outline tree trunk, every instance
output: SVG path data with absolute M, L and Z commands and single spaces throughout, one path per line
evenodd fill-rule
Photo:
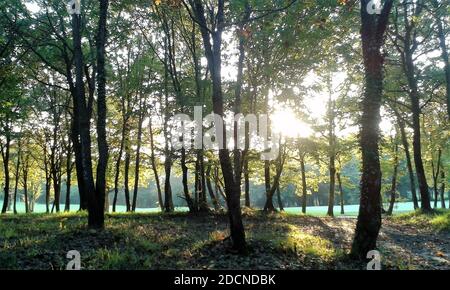
M 444 210 L 446 208 L 445 201 L 445 187 L 446 183 L 445 178 L 445 172 L 443 168 L 441 168 L 441 189 L 440 193 L 441 199 L 441 206 Z M 449 193 L 449 201 L 450 203 L 450 191 Z M 449 203 L 449 208 L 450 208 L 450 204 Z
M 438 30 L 437 33 L 439 39 L 439 43 L 441 50 L 441 56 L 444 63 L 445 76 L 446 84 L 446 94 L 447 112 L 449 120 L 450 118 L 450 63 L 448 50 L 446 42 L 446 34 L 444 30 L 443 20 L 440 15 L 436 15 L 434 18 L 436 22 Z M 438 9 L 440 4 L 437 0 L 433 0 L 433 5 L 435 9 Z M 442 8 L 445 9 L 446 5 L 442 5 Z M 444 11 L 443 13 L 448 13 Z
M 361 0 L 361 33 L 365 74 L 365 84 L 364 95 L 362 103 L 362 113 L 360 137 L 360 144 L 362 155 L 362 172 L 360 186 L 361 195 L 358 218 L 353 242 L 351 251 L 351 255 L 357 259 L 364 260 L 368 252 L 375 249 L 377 239 L 381 225 L 381 203 L 380 195 L 381 185 L 381 173 L 379 157 L 379 133 L 380 111 L 383 89 L 383 57 L 380 51 L 383 44 L 384 34 L 386 30 L 390 12 L 393 4 L 393 0 L 386 1 L 380 15 L 368 13 L 367 8 L 371 0 Z
M 29 163 L 29 158 L 28 154 L 25 158 L 23 169 L 23 181 L 24 193 L 25 211 L 27 214 L 29 211 L 28 190 L 28 181 Z
M 190 193 L 189 194 L 188 179 L 188 168 L 186 165 L 186 152 L 184 146 L 181 150 L 181 160 L 180 160 L 182 171 L 182 180 L 183 190 L 184 196 L 190 212 L 192 213 L 196 211 L 196 209 Z
M 172 198 L 172 191 L 170 182 L 171 170 L 172 163 L 171 160 L 171 153 L 167 148 L 166 152 L 166 156 L 164 166 L 165 172 L 164 197 L 164 206 L 165 212 L 173 212 L 174 208 Z
M 335 216 L 334 215 L 334 209 L 335 189 L 335 177 L 336 173 L 334 152 L 333 152 L 329 159 L 330 164 L 329 165 L 329 191 L 328 204 L 328 208 L 327 215 L 331 217 Z
M 398 154 L 398 145 L 397 143 L 395 144 L 394 155 L 394 168 L 393 172 L 392 179 L 390 194 L 390 200 L 389 207 L 387 213 L 388 215 L 392 215 L 396 197 L 397 185 L 398 165 L 399 167 Z M 398 142 L 396 140 L 393 142 Z
M 211 173 L 210 175 L 211 169 L 211 164 L 208 164 L 206 171 L 206 183 L 209 194 L 215 210 L 218 211 L 220 208 L 219 203 L 217 197 L 214 192 L 212 187 L 211 180 Z
M 333 218 L 334 214 L 335 187 L 335 181 L 336 171 L 335 160 L 336 156 L 335 151 L 335 146 L 336 142 L 335 141 L 336 137 L 334 132 L 335 130 L 335 104 L 332 98 L 332 89 L 331 78 L 332 77 L 328 76 L 327 81 L 327 85 L 329 93 L 328 110 L 328 140 L 329 146 L 328 150 L 329 158 L 329 185 L 328 208 L 327 215 Z
M 71 178 L 73 162 L 67 167 L 66 178 L 66 189 L 65 206 L 64 211 L 67 212 L 71 211 L 70 210 L 70 201 L 71 183 Z
M 194 205 L 195 211 L 198 211 L 199 203 L 199 190 L 200 192 L 199 185 L 199 163 L 198 165 L 199 160 L 197 158 L 195 162 L 194 181 Z
M 82 172 L 83 172 L 82 168 L 81 155 L 81 146 L 79 140 L 79 135 L 76 123 L 78 123 L 76 114 L 73 118 L 71 126 L 72 127 L 71 138 L 73 146 L 75 158 L 75 167 L 76 171 L 77 183 L 79 195 L 80 204 L 79 205 L 79 210 L 87 210 L 87 195 L 85 186 L 83 180 Z
M 71 182 L 72 172 L 74 164 L 72 161 L 72 149 L 70 145 L 69 143 L 66 158 L 66 189 L 65 206 L 64 211 L 69 213 L 70 209 L 70 200 Z
M 409 148 L 409 144 L 406 135 L 405 129 L 405 125 L 403 119 L 399 116 L 397 116 L 397 118 L 401 135 L 401 138 L 405 154 L 407 165 L 410 183 L 411 194 L 413 199 L 414 209 L 415 209 L 419 208 L 418 199 L 416 194 L 416 190 L 414 174 L 412 164 Z
M 405 34 L 402 38 L 403 44 L 403 53 L 402 57 L 403 69 L 405 73 L 409 87 L 409 91 L 408 91 L 411 103 L 412 117 L 413 141 L 413 153 L 414 161 L 421 198 L 421 207 L 423 211 L 431 211 L 429 191 L 424 168 L 422 157 L 421 135 L 420 124 L 420 116 L 421 112 L 420 101 L 420 96 L 418 86 L 418 80 L 416 74 L 416 70 L 414 62 L 414 55 L 415 45 L 412 44 L 416 42 L 415 35 L 413 32 L 415 23 L 412 20 L 410 24 L 408 13 L 408 4 L 405 2 L 403 3 L 405 16 L 404 15 L 405 25 Z M 413 15 L 417 17 L 417 12 Z
M 59 214 L 60 210 L 60 197 L 61 193 L 60 178 L 59 179 L 60 173 L 55 170 L 51 170 L 54 171 L 52 175 L 53 175 L 52 180 L 53 178 L 54 196 L 54 205 L 57 213 L 58 212 Z
M 129 178 L 130 158 L 131 160 L 130 151 L 130 144 L 129 146 L 130 141 L 128 140 L 127 139 L 125 146 L 125 159 L 124 178 L 124 191 L 125 195 L 126 211 L 129 212 L 131 211 L 130 199 L 129 182 Z
M 74 115 L 78 116 L 76 125 L 78 129 L 80 144 L 81 166 L 82 171 L 83 185 L 86 191 L 88 201 L 95 193 L 95 188 L 92 167 L 90 125 L 90 114 L 86 103 L 84 82 L 83 79 L 83 58 L 81 42 L 81 15 L 73 14 L 72 17 L 73 39 L 73 46 L 75 67 L 76 79 L 75 91 L 76 91 L 75 97 L 73 102 L 74 106 Z
M 245 206 L 247 207 L 251 207 L 250 196 L 250 192 L 249 194 L 250 189 L 249 174 L 249 163 L 248 156 L 246 156 L 244 160 L 244 169 L 243 167 L 244 175 L 244 183 L 245 201 Z
M 340 172 L 337 172 L 336 175 L 338 181 L 338 185 L 340 193 L 340 201 L 341 215 L 343 215 L 345 214 L 344 207 L 344 194 L 342 186 L 341 176 Z
M 306 176 L 305 167 L 304 156 L 301 156 L 300 161 L 301 170 L 302 188 L 302 213 L 306 214 L 307 198 L 307 189 Z
M 204 5 L 201 0 L 195 0 L 190 2 L 195 14 L 200 27 L 206 57 L 211 76 L 212 84 L 212 90 L 213 112 L 223 117 L 224 115 L 224 109 L 221 78 L 221 56 L 222 34 L 224 19 L 224 0 L 218 0 L 216 20 L 216 31 L 211 35 L 207 28 L 207 23 L 205 15 Z M 246 247 L 245 232 L 242 220 L 240 201 L 240 187 L 235 180 L 229 150 L 224 146 L 219 151 L 219 159 L 221 166 L 224 179 L 228 210 L 228 215 L 230 223 L 230 231 L 233 249 L 241 254 L 246 251 Z M 211 37 L 213 44 L 211 46 Z M 217 133 L 221 132 L 217 129 Z
M 112 209 L 113 212 L 116 212 L 116 208 L 118 193 L 118 188 L 120 172 L 120 165 L 124 148 L 125 144 L 126 128 L 126 124 L 127 120 L 126 115 L 124 102 L 122 100 L 122 107 L 123 113 L 122 111 L 123 116 L 122 133 L 120 147 L 117 158 L 115 166 L 114 188 L 114 193 Z
M 438 200 L 439 196 L 438 187 L 438 180 L 440 176 L 441 162 L 441 158 L 442 152 L 441 148 L 438 149 L 437 166 L 434 165 L 434 161 L 433 159 L 431 163 L 432 167 L 433 186 L 434 198 L 434 208 L 437 208 Z
M 50 213 L 49 203 L 50 201 L 50 197 L 51 183 L 51 179 L 49 174 L 47 175 L 45 179 L 45 193 L 46 209 L 46 213 Z
M 203 150 L 201 149 L 197 151 L 198 169 L 198 174 L 199 180 L 198 178 L 199 192 L 199 201 L 198 208 L 200 212 L 206 212 L 209 210 L 207 202 L 206 193 L 205 171 L 204 166 Z
M 106 174 L 108 159 L 108 146 L 106 136 L 106 115 L 107 111 L 106 100 L 106 82 L 105 59 L 105 48 L 107 35 L 107 17 L 109 0 L 99 0 L 99 14 L 97 38 L 96 48 L 97 52 L 97 138 L 99 157 L 97 166 L 95 190 L 89 194 L 89 212 L 88 223 L 90 228 L 95 228 L 102 229 L 104 225 L 105 197 L 106 193 Z
M 109 196 L 111 192 L 111 190 L 106 190 L 105 196 L 104 211 L 105 213 L 109 213 L 110 205 Z
M 165 140 L 165 145 L 164 150 L 165 158 L 164 167 L 165 173 L 164 196 L 164 204 L 165 212 L 173 212 L 174 210 L 172 195 L 172 190 L 170 180 L 171 175 L 172 159 L 172 152 L 170 147 L 169 149 L 169 131 L 168 127 L 169 115 L 169 101 L 168 82 L 169 72 L 167 63 L 169 58 L 168 51 L 168 37 L 164 37 L 165 50 L 164 61 L 165 65 L 164 72 L 164 120 L 163 129 Z
M 1 213 L 3 214 L 7 212 L 9 201 L 10 179 L 9 172 L 9 168 L 10 148 L 11 138 L 9 132 L 6 132 L 6 143 L 2 146 L 1 151 L 4 169 L 4 175 L 5 179 L 4 188 L 4 199 Z
M 284 207 L 282 202 L 280 190 L 279 186 L 278 186 L 276 191 L 277 193 L 277 198 L 279 209 L 280 211 L 284 211 Z
M 150 143 L 151 157 L 151 164 L 155 179 L 158 197 L 159 207 L 160 207 L 162 212 L 164 209 L 164 205 L 162 197 L 162 193 L 159 178 L 158 170 L 157 170 L 155 153 L 154 146 L 154 140 L 152 126 L 152 120 L 150 115 L 149 126 Z
M 413 150 L 414 162 L 418 181 L 421 198 L 421 206 L 422 210 L 427 211 L 431 211 L 430 199 L 428 186 L 425 173 L 422 157 L 421 135 L 420 128 L 420 108 L 418 94 L 416 89 L 412 89 L 410 93 L 413 111 Z M 414 80 L 413 86 L 416 85 Z
M 18 147 L 17 160 L 16 165 L 16 169 L 15 182 L 13 198 L 13 210 L 14 214 L 17 214 L 17 210 L 16 205 L 17 197 L 18 185 L 20 173 L 20 167 L 21 149 L 21 143 L 19 138 Z
M 280 179 L 283 170 L 283 166 L 285 161 L 285 153 L 280 152 L 286 149 L 282 149 L 281 142 L 280 143 L 280 151 L 277 161 L 276 174 L 274 178 L 274 182 L 267 192 L 267 196 L 266 203 L 264 207 L 265 212 L 266 211 L 273 211 L 277 210 L 275 208 L 271 209 L 270 206 L 274 207 L 273 206 L 273 197 L 275 193 L 277 188 L 279 187 Z
M 140 116 L 139 115 L 138 126 L 137 147 L 136 151 L 135 168 L 134 188 L 133 192 L 132 207 L 132 212 L 135 212 L 136 208 L 138 189 L 139 185 L 140 159 L 140 155 L 142 139 L 142 126 L 144 117 L 142 112 L 139 112 Z M 143 109 L 141 105 L 140 110 L 142 110 Z
M 243 75 L 245 55 L 245 47 L 246 39 L 244 35 L 245 23 L 247 23 L 250 17 L 251 9 L 248 1 L 245 1 L 245 12 L 243 18 L 241 22 L 238 26 L 238 33 L 239 41 L 238 50 L 239 52 L 237 68 L 237 74 L 235 90 L 234 101 L 234 114 L 237 115 L 242 112 L 242 97 Z M 249 140 L 247 140 L 247 131 L 245 127 L 246 136 L 245 143 L 245 148 L 242 152 L 238 147 L 239 142 L 238 139 L 238 122 L 234 122 L 234 140 L 233 163 L 235 187 L 239 189 L 239 198 L 241 194 L 242 172 L 243 167 L 242 158 L 246 159 L 246 155 L 248 150 L 248 144 Z M 246 121 L 243 126 L 247 127 Z

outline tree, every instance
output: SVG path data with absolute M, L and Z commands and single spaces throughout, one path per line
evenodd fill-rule
M 106 184 L 106 174 L 108 159 L 108 146 L 106 138 L 106 91 L 105 52 L 107 27 L 107 17 L 109 1 L 107 0 L 99 0 L 99 15 L 97 39 L 97 115 L 97 137 L 99 157 L 97 166 L 96 185 L 95 192 L 90 192 L 89 205 L 89 212 L 88 225 L 92 228 L 104 228 L 104 211 Z
M 362 155 L 362 172 L 360 188 L 361 192 L 360 205 L 354 240 L 352 244 L 351 255 L 356 258 L 361 259 L 365 259 L 368 252 L 376 248 L 376 243 L 381 223 L 381 205 L 380 201 L 381 179 L 381 175 L 379 157 L 379 132 L 380 110 L 383 88 L 383 76 L 382 72 L 383 64 L 383 57 L 380 50 L 384 41 L 384 35 L 387 29 L 390 12 L 394 1 L 390 0 L 385 1 L 380 15 L 374 14 L 370 14 L 367 8 L 371 1 L 365 0 L 361 0 L 361 33 L 363 56 L 363 60 L 365 71 L 365 85 L 364 96 L 362 102 L 362 114 L 360 136 L 360 144 Z
M 413 153 L 414 161 L 421 198 L 421 208 L 425 211 L 431 211 L 429 192 L 422 157 L 421 133 L 420 124 L 420 115 L 423 108 L 420 103 L 421 94 L 420 94 L 418 81 L 419 77 L 419 73 L 414 62 L 414 54 L 419 47 L 419 43 L 417 39 L 417 25 L 414 19 L 419 18 L 423 10 L 422 3 L 412 4 L 405 1 L 401 4 L 403 14 L 399 14 L 398 9 L 396 9 L 395 18 L 395 37 L 394 44 L 401 56 L 402 67 L 406 77 L 409 89 L 408 92 L 410 98 L 412 117 L 412 127 L 414 132 L 413 137 Z M 404 33 L 399 32 L 398 27 L 402 23 Z M 403 20 L 399 20 L 401 16 Z
M 450 61 L 448 47 L 446 41 L 446 37 L 448 33 L 444 28 L 444 20 L 447 15 L 448 17 L 448 11 L 445 11 L 449 3 L 445 0 L 444 1 L 432 0 L 432 5 L 435 10 L 433 17 L 436 23 L 437 29 L 437 36 L 439 40 L 439 44 L 441 51 L 441 56 L 444 63 L 445 78 L 446 88 L 446 97 L 447 111 L 448 117 L 450 120 Z
M 390 191 L 390 196 L 389 207 L 387 213 L 388 215 L 392 215 L 395 202 L 397 193 L 397 187 L 398 171 L 399 163 L 398 150 L 397 131 L 394 138 L 391 137 L 391 143 L 394 147 L 393 152 L 393 170 L 391 186 Z
M 213 94 L 212 93 L 213 107 L 213 112 L 222 117 L 224 116 L 224 111 L 221 72 L 221 55 L 222 37 L 224 21 L 224 14 L 225 4 L 223 0 L 218 0 L 216 14 L 212 9 L 208 15 L 213 15 L 214 26 L 212 29 L 207 27 L 207 21 L 205 17 L 205 5 L 199 0 L 193 0 L 189 2 L 201 31 L 205 53 L 211 77 Z M 245 251 L 246 247 L 245 233 L 242 219 L 240 203 L 240 188 L 236 178 L 236 171 L 233 175 L 233 169 L 228 148 L 227 150 L 225 144 L 221 144 L 223 149 L 219 149 L 219 158 L 224 179 L 226 198 L 230 223 L 230 231 L 233 249 L 241 253 Z

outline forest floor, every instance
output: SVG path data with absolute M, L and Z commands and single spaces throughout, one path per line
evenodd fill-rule
M 5 215 L 0 217 L 0 269 L 65 269 L 68 260 L 65 255 L 71 250 L 79 250 L 81 257 L 81 265 L 83 269 L 365 269 L 367 265 L 350 260 L 347 255 L 353 236 L 356 218 L 338 218 L 316 217 L 281 213 L 267 214 L 251 210 L 244 210 L 244 220 L 249 248 L 247 255 L 239 256 L 229 252 L 227 248 L 227 216 L 223 214 L 190 215 L 186 213 L 164 214 L 108 214 L 105 231 L 86 230 L 86 213 L 34 214 Z M 432 215 L 424 215 L 417 212 L 383 219 L 383 224 L 378 243 L 381 254 L 382 269 L 450 269 L 450 211 L 441 210 Z

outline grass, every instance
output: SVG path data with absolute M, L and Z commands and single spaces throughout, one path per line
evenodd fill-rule
M 0 269 L 65 269 L 68 260 L 65 255 L 71 250 L 78 250 L 81 255 L 81 265 L 83 269 L 364 269 L 365 265 L 349 261 L 346 256 L 348 244 L 343 246 L 343 240 L 352 236 L 354 221 L 279 213 L 266 214 L 246 208 L 244 212 L 244 220 L 248 245 L 248 254 L 241 256 L 233 254 L 227 250 L 228 220 L 225 214 L 207 214 L 194 216 L 183 212 L 168 214 L 155 213 L 107 214 L 104 231 L 90 230 L 86 228 L 87 217 L 85 213 L 35 214 L 4 215 L 0 217 Z M 431 225 L 438 230 L 449 230 L 449 211 L 440 211 L 430 216 L 416 213 L 391 217 L 400 223 L 415 223 L 425 226 Z
M 423 227 L 431 226 L 435 230 L 439 232 L 450 232 L 450 210 L 442 209 L 435 209 L 430 213 L 425 213 L 420 210 L 410 213 L 402 214 L 392 217 L 392 219 L 398 222 L 407 224 L 411 225 L 415 225 Z
M 292 221 L 308 217 L 293 217 L 288 214 L 276 214 L 266 215 L 255 211 L 247 210 L 245 214 L 249 251 L 247 255 L 239 256 L 228 252 L 224 240 L 228 235 L 227 216 L 223 214 L 191 216 L 186 213 L 162 214 L 154 213 L 138 214 L 109 214 L 106 220 L 106 228 L 102 231 L 86 230 L 86 213 L 63 213 L 51 215 L 41 214 L 21 214 L 16 216 L 10 215 L 0 217 L 0 269 L 64 269 L 68 260 L 65 256 L 69 250 L 77 250 L 81 253 L 82 268 L 87 269 L 222 269 L 226 268 L 261 269 L 334 268 L 341 256 L 329 240 L 303 232 L 301 228 Z

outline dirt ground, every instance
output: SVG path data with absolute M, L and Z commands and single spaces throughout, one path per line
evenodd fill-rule
M 426 269 L 430 270 L 437 269 L 450 269 L 450 233 L 446 232 L 438 232 L 429 227 L 400 223 L 391 219 L 385 218 L 382 222 L 382 226 L 377 244 L 382 253 L 382 265 L 388 268 L 421 269 Z M 299 224 L 304 231 L 324 237 L 334 242 L 335 246 L 347 250 L 351 247 L 351 243 L 353 236 L 356 223 L 356 218 L 306 218 L 302 219 L 298 219 L 295 223 Z

